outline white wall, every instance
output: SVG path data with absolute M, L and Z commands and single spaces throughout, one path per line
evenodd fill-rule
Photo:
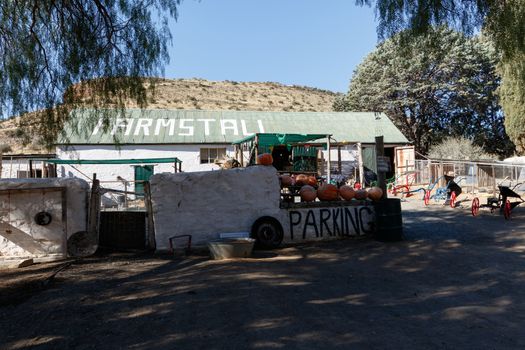
M 280 187 L 276 169 L 272 167 L 259 166 L 210 172 L 202 172 L 171 174 L 162 174 L 153 176 L 151 180 L 152 196 L 157 249 L 166 251 L 169 247 L 169 238 L 175 235 L 192 234 L 194 244 L 199 245 L 216 238 L 218 233 L 249 231 L 255 220 L 264 215 L 278 217 L 281 213 L 279 206 L 280 198 Z
M 66 249 L 66 241 L 73 233 L 87 230 L 87 203 L 89 187 L 87 183 L 79 179 L 65 179 L 49 178 L 47 179 L 4 179 L 0 180 L 0 197 L 0 225 L 2 229 L 0 233 L 0 258 L 29 257 L 35 258 L 50 257 L 65 258 Z M 61 192 L 36 190 L 26 191 L 28 189 L 45 188 L 66 187 L 66 193 L 67 213 L 66 222 L 62 222 L 62 201 Z M 50 213 L 52 218 L 51 224 L 45 226 L 37 225 L 34 220 L 35 215 L 42 211 Z M 23 232 L 12 232 L 10 225 Z M 16 191 L 19 189 L 27 189 L 23 191 Z
M 186 144 L 184 145 L 124 145 L 118 150 L 114 146 L 100 145 L 72 146 L 68 148 L 64 146 L 59 146 L 56 150 L 58 159 L 127 159 L 150 158 L 167 158 L 176 157 L 182 161 L 182 172 L 188 172 L 216 170 L 221 168 L 214 164 L 200 164 L 200 148 L 226 148 L 229 155 L 233 155 L 233 147 L 229 144 Z M 97 174 L 97 178 L 103 182 L 111 181 L 111 188 L 122 189 L 123 185 L 117 181 L 117 175 L 128 181 L 134 181 L 134 166 L 130 164 L 108 165 L 57 165 L 57 177 L 79 177 L 84 179 L 91 178 L 94 172 Z M 167 172 L 174 173 L 174 164 L 170 163 L 164 163 L 154 165 L 154 174 Z
M 192 242 L 197 245 L 201 245 L 213 239 L 219 238 L 219 233 L 250 232 L 255 221 L 264 216 L 269 216 L 279 221 L 283 229 L 285 242 L 297 242 L 305 240 L 316 240 L 335 239 L 345 236 L 367 234 L 373 230 L 374 210 L 371 201 L 341 201 L 327 204 L 318 202 L 287 209 L 280 208 L 280 188 L 277 172 L 274 167 L 258 166 L 220 171 L 154 175 L 151 180 L 155 230 L 157 249 L 166 251 L 169 247 L 169 238 L 178 235 L 192 234 Z
M 1 178 L 5 179 L 10 178 L 17 178 L 18 174 L 18 171 L 25 171 L 29 172 L 29 159 L 11 159 L 8 157 L 4 157 L 2 160 L 2 167 Z M 38 161 L 34 161 L 34 168 L 42 169 L 42 163 Z

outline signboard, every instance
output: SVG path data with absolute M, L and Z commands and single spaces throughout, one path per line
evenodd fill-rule
M 387 156 L 377 156 L 377 171 L 380 172 L 385 172 L 385 173 L 390 171 L 390 158 Z

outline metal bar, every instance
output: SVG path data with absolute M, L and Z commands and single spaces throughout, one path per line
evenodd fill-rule
M 331 179 L 331 159 L 330 140 L 330 135 L 327 135 L 327 147 L 328 151 L 327 168 L 327 183 L 330 183 Z

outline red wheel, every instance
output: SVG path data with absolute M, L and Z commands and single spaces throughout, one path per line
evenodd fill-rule
M 472 201 L 471 207 L 471 211 L 473 216 L 477 216 L 479 212 L 480 205 L 479 200 L 479 198 L 475 197 Z
M 424 199 L 424 201 L 425 205 L 429 205 L 430 195 L 430 190 L 425 190 Z
M 511 204 L 509 200 L 507 200 L 504 207 L 504 216 L 506 220 L 509 220 L 511 216 L 511 210 L 512 212 Z
M 454 192 L 451 193 L 450 202 L 450 206 L 451 208 L 455 208 L 456 198 L 456 193 Z

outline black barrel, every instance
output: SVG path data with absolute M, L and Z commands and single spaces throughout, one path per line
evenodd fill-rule
M 382 241 L 399 241 L 403 239 L 403 232 L 401 208 L 401 203 L 400 199 L 391 198 L 385 199 L 375 203 L 376 223 L 376 239 Z

